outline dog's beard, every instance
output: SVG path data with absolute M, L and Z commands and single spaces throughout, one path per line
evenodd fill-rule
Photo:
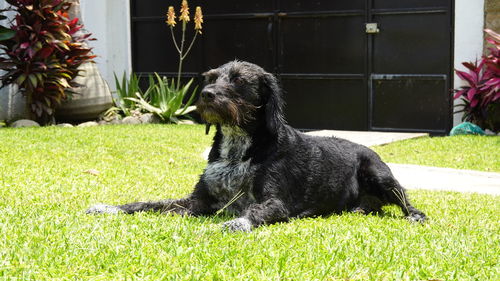
M 255 111 L 258 107 L 243 101 L 227 101 L 223 103 L 212 103 L 208 104 L 202 103 L 197 105 L 197 109 L 201 116 L 204 121 L 209 124 L 215 124 L 233 126 L 241 126 L 250 121 L 254 120 L 253 116 Z
M 199 111 L 202 118 L 206 123 L 213 124 L 219 124 L 223 123 L 223 119 L 221 115 L 212 108 L 210 107 L 204 107 L 202 110 L 202 107 L 198 106 L 197 105 L 198 111 Z

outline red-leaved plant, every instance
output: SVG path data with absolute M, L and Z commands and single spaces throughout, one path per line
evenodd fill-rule
M 454 99 L 462 98 L 464 103 L 458 106 L 463 108 L 456 112 L 464 112 L 463 120 L 474 123 L 484 129 L 489 129 L 495 132 L 500 131 L 500 35 L 486 28 L 486 31 L 490 35 L 486 40 L 494 46 L 489 49 L 489 54 L 482 57 L 479 62 L 472 63 L 468 62 L 461 63 L 468 69 L 468 72 L 455 70 L 457 75 L 468 84 L 455 90 Z
M 9 28 L 16 32 L 13 37 L 0 41 L 0 47 L 6 54 L 0 58 L 0 68 L 8 72 L 0 78 L 3 86 L 14 83 L 18 85 L 20 90 L 26 95 L 28 105 L 35 118 L 44 125 L 53 122 L 54 109 L 71 94 L 71 88 L 79 86 L 72 81 L 79 73 L 78 67 L 85 62 L 90 62 L 95 57 L 91 53 L 91 49 L 84 44 L 89 39 L 90 35 L 79 31 L 82 27 L 77 18 L 69 20 L 68 11 L 72 4 L 62 0 L 6 0 L 11 6 L 16 15 Z

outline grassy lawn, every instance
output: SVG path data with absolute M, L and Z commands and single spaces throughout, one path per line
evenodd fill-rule
M 492 172 L 500 172 L 500 137 L 496 136 L 456 136 L 452 137 L 426 137 L 408 140 L 392 143 L 388 145 L 374 147 L 373 149 L 379 153 L 385 162 L 423 165 L 461 169 L 468 169 Z
M 84 214 L 85 209 L 95 203 L 124 203 L 132 201 L 184 196 L 191 190 L 206 162 L 199 156 L 210 143 L 211 137 L 205 136 L 203 126 L 145 126 L 115 126 L 83 128 L 0 129 L 0 266 L 0 279 L 49 280 L 287 280 L 496 280 L 500 274 L 499 258 L 500 246 L 499 198 L 495 196 L 446 192 L 410 191 L 414 205 L 428 214 L 430 221 L 424 225 L 411 224 L 401 218 L 400 210 L 387 207 L 385 216 L 365 216 L 354 214 L 336 215 L 324 218 L 294 220 L 289 223 L 262 227 L 251 233 L 222 233 L 218 225 L 229 218 L 224 216 L 192 218 L 151 213 L 93 216 Z M 447 146 L 434 137 L 376 148 L 387 161 L 433 165 L 455 163 L 458 152 L 448 158 Z M 498 158 L 488 154 L 499 154 L 488 146 L 499 144 L 485 138 L 478 139 L 456 138 L 464 147 L 455 150 L 464 151 L 462 167 L 487 170 L 494 162 L 498 171 Z M 465 159 L 479 154 L 484 156 L 476 157 L 471 167 Z M 482 155 L 483 148 L 490 151 Z

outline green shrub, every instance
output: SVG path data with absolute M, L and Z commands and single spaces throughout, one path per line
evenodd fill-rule
M 5 51 L 5 55 L 0 60 L 0 69 L 7 71 L 1 78 L 3 85 L 17 84 L 22 93 L 27 97 L 27 103 L 38 122 L 43 124 L 52 123 L 55 108 L 71 95 L 71 88 L 79 86 L 73 80 L 81 71 L 77 68 L 83 63 L 92 61 L 94 57 L 91 53 L 91 49 L 84 43 L 89 40 L 90 34 L 81 32 L 82 27 L 77 18 L 70 20 L 67 15 L 72 4 L 61 0 L 28 0 L 24 1 L 16 0 L 7 0 L 12 10 L 16 12 L 15 20 L 9 28 L 1 27 L 0 47 Z

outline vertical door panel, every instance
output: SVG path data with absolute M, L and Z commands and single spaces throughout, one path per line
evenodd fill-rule
M 373 117 L 372 126 L 374 129 L 399 130 L 432 131 L 438 133 L 443 133 L 444 128 L 446 128 L 449 117 L 447 93 L 447 83 L 446 76 L 394 76 L 374 75 L 372 80 L 373 94 L 372 100 L 373 106 Z
M 443 7 L 448 7 L 450 3 L 450 0 L 373 0 L 373 9 L 411 9 L 426 8 Z
M 412 15 L 400 14 L 398 15 L 379 15 L 374 17 L 374 21 L 379 24 L 380 33 L 374 35 L 373 64 L 373 73 L 413 74 L 448 73 L 450 66 L 449 46 L 450 38 L 447 17 L 443 14 L 416 14 Z
M 281 11 L 292 12 L 317 11 L 318 12 L 324 11 L 339 10 L 353 10 L 358 9 L 365 10 L 365 0 L 334 1 L 330 0 L 318 0 L 300 1 L 280 0 L 279 3 Z
M 364 73 L 366 57 L 365 54 L 365 36 L 363 28 L 364 20 L 364 16 L 342 16 L 338 17 L 318 18 L 286 18 L 282 20 L 281 25 L 282 46 L 281 51 L 281 71 L 285 73 L 306 73 L 343 74 Z
M 429 1 L 425 0 L 414 1 L 374 0 L 373 8 L 370 12 L 372 22 L 378 23 L 379 33 L 371 34 L 372 49 L 370 89 L 370 128 L 375 130 L 404 131 L 425 131 L 433 133 L 444 134 L 450 129 L 451 115 L 450 79 L 451 67 L 451 37 L 450 0 Z
M 201 3 L 197 5 L 201 5 L 207 14 L 230 14 L 253 13 L 257 13 L 272 12 L 274 9 L 274 1 L 270 0 L 258 0 L 246 1 L 224 0 L 218 0 L 214 1 L 198 1 Z
M 237 59 L 249 61 L 259 65 L 269 71 L 273 71 L 274 67 L 274 63 L 272 49 L 272 21 L 266 18 L 260 18 L 256 19 L 214 19 L 205 28 L 203 38 L 203 50 L 207 68 L 214 68 L 229 61 Z
M 366 130 L 366 99 L 365 88 L 363 84 L 360 80 L 323 79 L 295 79 L 283 78 L 282 80 L 286 90 L 285 95 L 287 104 L 286 111 L 286 115 L 289 123 L 298 128 L 321 129 Z

